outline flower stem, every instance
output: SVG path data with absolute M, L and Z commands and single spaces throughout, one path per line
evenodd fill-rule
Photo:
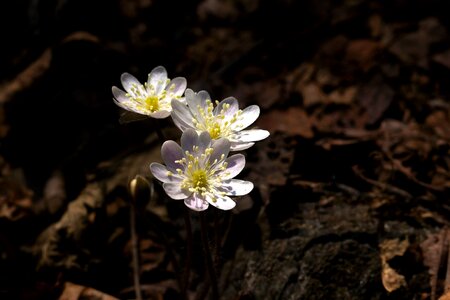
M 155 126 L 156 133 L 161 144 L 165 142 L 166 141 L 165 136 L 162 130 L 160 123 L 155 119 L 153 119 L 153 123 L 155 124 L 154 128 Z
M 218 287 L 217 280 L 212 260 L 209 246 L 208 242 L 207 231 L 207 225 L 204 213 L 200 213 L 201 236 L 206 264 L 210 279 L 212 288 L 212 293 L 213 299 L 219 299 Z
M 188 286 L 189 288 L 190 270 L 191 262 L 193 246 L 193 242 L 192 229 L 190 217 L 190 212 L 188 208 L 184 206 L 184 217 L 186 229 L 187 245 L 185 262 L 183 279 L 182 286 L 183 291 L 183 295 L 187 300 L 188 298 L 187 296 Z
M 130 214 L 131 239 L 132 241 L 132 254 L 133 274 L 134 288 L 135 292 L 136 300 L 142 300 L 142 293 L 140 283 L 140 278 L 139 255 L 139 238 L 137 234 L 136 227 L 136 207 L 134 203 L 131 205 Z

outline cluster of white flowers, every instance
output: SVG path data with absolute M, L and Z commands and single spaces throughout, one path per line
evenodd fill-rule
M 228 157 L 229 151 L 238 151 L 248 149 L 256 142 L 268 137 L 270 132 L 260 129 L 246 129 L 259 117 L 260 109 L 256 104 L 241 110 L 237 100 L 233 97 L 228 97 L 221 101 L 213 101 L 207 91 L 201 91 L 197 93 L 190 89 L 186 89 L 187 83 L 186 78 L 180 77 L 170 80 L 164 67 L 160 66 L 153 69 L 148 77 L 148 81 L 143 85 L 134 77 L 127 73 L 122 74 L 121 79 L 125 92 L 116 87 L 112 88 L 115 103 L 122 108 L 139 114 L 161 119 L 171 116 L 176 126 L 182 131 L 181 146 L 174 141 L 167 141 L 162 144 L 161 153 L 165 165 L 153 162 L 150 166 L 151 171 L 155 177 L 163 183 L 163 187 L 168 196 L 176 200 L 184 200 L 185 205 L 196 211 L 206 210 L 210 204 L 222 210 L 228 210 L 234 208 L 236 204 L 229 196 L 240 196 L 248 194 L 253 188 L 253 184 L 248 181 L 234 179 L 243 169 L 245 165 L 245 156 L 241 154 L 235 154 Z

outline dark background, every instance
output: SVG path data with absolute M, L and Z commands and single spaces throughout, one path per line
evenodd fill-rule
M 211 227 L 211 245 L 217 248 L 216 267 L 219 278 L 219 289 L 223 299 L 435 299 L 444 294 L 449 243 L 446 228 L 450 221 L 448 190 L 450 186 L 450 113 L 449 98 L 450 58 L 449 13 L 447 1 L 367 1 L 361 0 L 251 1 L 93 0 L 23 1 L 1 3 L 0 110 L 1 188 L 0 203 L 0 299 L 91 299 L 111 295 L 120 299 L 134 298 L 131 258 L 128 181 L 138 173 L 147 178 L 155 190 L 151 199 L 141 200 L 136 227 L 141 239 L 141 283 L 146 299 L 181 299 L 178 281 L 186 256 L 186 228 L 183 221 L 182 204 L 165 198 L 157 182 L 153 182 L 147 165 L 159 159 L 160 142 L 156 139 L 155 126 L 161 126 L 167 138 L 178 139 L 179 133 L 169 118 L 158 123 L 149 120 L 120 124 L 122 111 L 112 102 L 111 86 L 121 87 L 120 75 L 127 71 L 143 81 L 154 67 L 163 65 L 171 78 L 184 76 L 192 90 L 207 90 L 215 100 L 235 96 L 243 108 L 254 103 L 261 107 L 261 116 L 255 125 L 271 132 L 271 136 L 245 152 L 248 163 L 240 178 L 255 182 L 255 191 L 239 200 L 234 212 L 207 211 Z M 192 212 L 194 251 L 188 297 L 202 300 L 211 296 L 199 238 L 198 214 Z M 79 292 L 70 283 L 90 289 Z M 217 235 L 222 245 L 212 242 Z M 396 273 L 388 279 L 386 272 Z

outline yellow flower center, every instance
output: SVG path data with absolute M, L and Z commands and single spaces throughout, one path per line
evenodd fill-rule
M 148 96 L 144 101 L 146 109 L 147 109 L 152 112 L 159 110 L 159 98 L 156 96 Z
M 218 139 L 221 135 L 221 127 L 219 123 L 218 122 L 214 122 L 208 126 L 208 131 L 210 135 L 211 139 Z
M 199 189 L 206 188 L 208 185 L 207 175 L 205 171 L 206 170 L 200 169 L 195 171 L 194 171 L 192 175 L 192 184 L 194 188 Z
M 243 111 L 239 110 L 233 114 L 234 115 L 226 119 L 225 115 L 230 108 L 230 104 L 224 104 L 222 108 L 218 114 L 214 114 L 214 103 L 210 100 L 206 100 L 206 109 L 199 106 L 197 108 L 200 115 L 199 119 L 194 118 L 192 121 L 196 129 L 200 131 L 208 131 L 212 139 L 217 139 L 223 137 L 227 138 L 232 132 L 231 127 L 240 117 Z M 216 105 L 218 105 L 218 101 L 216 101 Z

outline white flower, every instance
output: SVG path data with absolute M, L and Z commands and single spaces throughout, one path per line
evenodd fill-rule
M 133 76 L 128 73 L 121 74 L 121 82 L 125 91 L 113 86 L 112 91 L 114 98 L 114 102 L 119 106 L 129 111 L 159 119 L 165 118 L 169 116 L 171 111 L 171 101 L 185 101 L 182 97 L 187 85 L 187 80 L 183 77 L 177 77 L 172 80 L 168 79 L 166 68 L 159 66 L 152 70 L 148 76 L 147 82 L 143 85 Z
M 178 101 L 172 101 L 172 117 L 175 124 L 182 132 L 190 128 L 194 129 L 199 133 L 203 131 L 208 131 L 212 139 L 227 138 L 231 143 L 231 151 L 237 151 L 247 149 L 254 145 L 254 142 L 267 138 L 269 135 L 269 131 L 258 129 L 243 130 L 252 124 L 258 117 L 260 113 L 260 108 L 256 105 L 252 105 L 242 110 L 239 109 L 238 101 L 233 97 L 228 97 L 220 102 L 216 101 L 215 107 L 209 95 L 206 91 L 194 92 L 190 89 L 186 89 L 185 94 L 187 105 Z
M 230 142 L 226 139 L 211 140 L 209 132 L 202 132 L 199 136 L 194 129 L 186 129 L 181 136 L 181 148 L 175 141 L 167 141 L 162 144 L 161 153 L 165 166 L 158 163 L 151 163 L 150 168 L 152 173 L 158 180 L 162 181 L 164 190 L 174 200 L 184 200 L 185 205 L 194 210 L 199 211 L 206 210 L 210 204 L 222 210 L 228 210 L 234 208 L 236 204 L 229 196 L 239 196 L 247 194 L 253 189 L 253 184 L 248 181 L 232 179 L 241 172 L 245 165 L 245 157 L 241 154 L 233 155 L 227 158 L 230 150 Z

